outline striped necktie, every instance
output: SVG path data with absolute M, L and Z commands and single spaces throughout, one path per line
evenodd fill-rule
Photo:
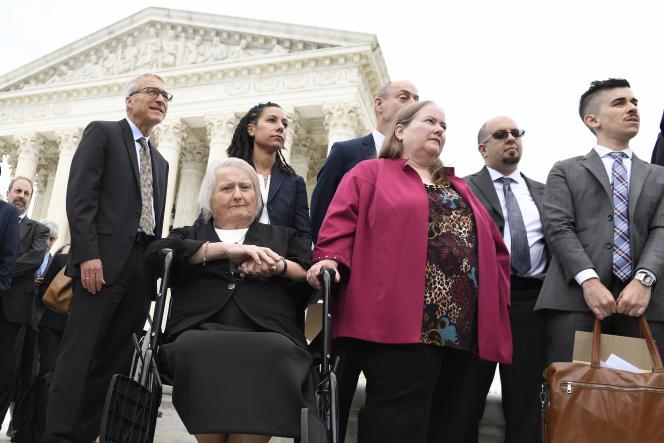
M 625 281 L 630 277 L 632 272 L 631 249 L 629 234 L 629 208 L 628 204 L 629 192 L 629 187 L 626 168 L 623 162 L 623 158 L 628 158 L 624 152 L 613 152 L 609 154 L 613 159 L 612 172 L 613 206 L 614 204 L 614 235 L 613 258 L 613 272 L 621 281 Z

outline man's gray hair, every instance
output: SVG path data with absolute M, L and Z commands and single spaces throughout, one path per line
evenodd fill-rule
M 202 181 L 198 199 L 199 205 L 201 208 L 203 221 L 206 223 L 210 220 L 212 214 L 210 202 L 213 195 L 215 186 L 218 180 L 222 178 L 218 171 L 224 168 L 233 168 L 243 170 L 249 174 L 256 196 L 256 217 L 258 218 L 262 211 L 263 206 L 258 176 L 254 168 L 248 163 L 241 159 L 232 157 L 230 158 L 216 161 L 209 167 Z
M 40 220 L 39 222 L 47 227 L 48 227 L 51 236 L 59 237 L 59 227 L 57 223 L 51 220 L 46 219 L 44 220 Z
M 125 87 L 125 96 L 129 96 L 138 90 L 138 81 L 145 77 L 152 77 L 156 78 L 165 83 L 166 83 L 164 79 L 156 73 L 148 72 L 143 72 L 130 80 Z

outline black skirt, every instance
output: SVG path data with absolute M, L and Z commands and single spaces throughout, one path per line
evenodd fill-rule
M 244 314 L 232 300 L 196 329 L 183 332 L 172 342 L 162 346 L 160 354 L 173 378 L 173 404 L 190 434 L 213 433 L 241 433 L 300 438 L 300 413 L 302 408 L 313 408 L 313 382 L 310 376 L 312 361 L 310 354 L 282 334 L 263 330 Z

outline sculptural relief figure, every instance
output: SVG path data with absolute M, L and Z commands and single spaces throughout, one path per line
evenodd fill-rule
M 165 38 L 162 43 L 162 58 L 160 66 L 164 67 L 168 67 L 176 65 L 179 49 L 179 43 L 176 38 L 176 34 L 174 29 L 169 29 Z
M 220 36 L 214 36 L 212 42 L 207 51 L 204 52 L 203 62 L 214 61 L 219 61 L 224 59 L 228 56 L 228 52 L 226 47 L 221 41 Z
M 122 55 L 122 61 L 123 67 L 121 70 L 125 72 L 131 72 L 135 70 L 137 65 L 139 53 L 139 49 L 135 45 L 134 38 L 130 36 L 126 38 L 126 46 L 124 51 Z
M 82 79 L 94 78 L 102 76 L 104 73 L 102 65 L 100 63 L 97 55 L 93 53 L 88 60 L 79 71 Z
M 63 64 L 55 68 L 54 73 L 50 78 L 46 80 L 45 84 L 49 84 L 63 82 L 71 79 L 72 75 L 71 70 L 68 65 L 63 63 Z
M 148 37 L 142 45 L 142 47 L 139 58 L 139 67 L 152 68 L 158 67 L 159 57 L 162 47 L 162 43 L 157 34 L 157 30 L 152 26 L 148 31 Z
M 289 52 L 289 49 L 285 48 L 287 47 L 282 46 L 277 43 L 275 43 L 275 44 L 271 51 L 271 54 L 275 54 L 276 55 L 281 54 L 285 54 Z
M 108 76 L 116 74 L 119 70 L 117 53 L 111 51 L 107 48 L 102 49 L 102 55 L 101 66 L 103 70 L 103 75 Z
M 239 44 L 240 45 L 232 49 L 231 50 L 229 54 L 229 58 L 239 58 L 244 57 L 249 55 L 248 51 L 246 49 L 248 43 L 246 39 L 242 39 Z
M 185 55 L 185 64 L 195 64 L 200 62 L 202 54 L 201 53 L 201 49 L 202 39 L 200 35 L 198 35 L 193 38 L 195 39 L 187 41 L 185 46 L 186 50 Z

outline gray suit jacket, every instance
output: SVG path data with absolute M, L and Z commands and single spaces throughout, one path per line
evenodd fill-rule
M 543 284 L 535 309 L 550 309 L 581 312 L 589 310 L 584 300 L 581 288 L 573 278 L 581 270 L 593 268 L 604 285 L 608 285 L 612 275 L 613 235 L 613 214 L 612 191 L 608 176 L 599 156 L 594 149 L 586 155 L 557 162 L 549 173 L 544 195 L 543 210 L 543 222 L 545 235 L 554 257 Z M 633 269 L 646 268 L 656 275 L 658 282 L 653 289 L 652 297 L 645 314 L 649 320 L 664 320 L 664 264 L 664 168 L 646 163 L 633 154 L 629 191 L 629 216 Z

